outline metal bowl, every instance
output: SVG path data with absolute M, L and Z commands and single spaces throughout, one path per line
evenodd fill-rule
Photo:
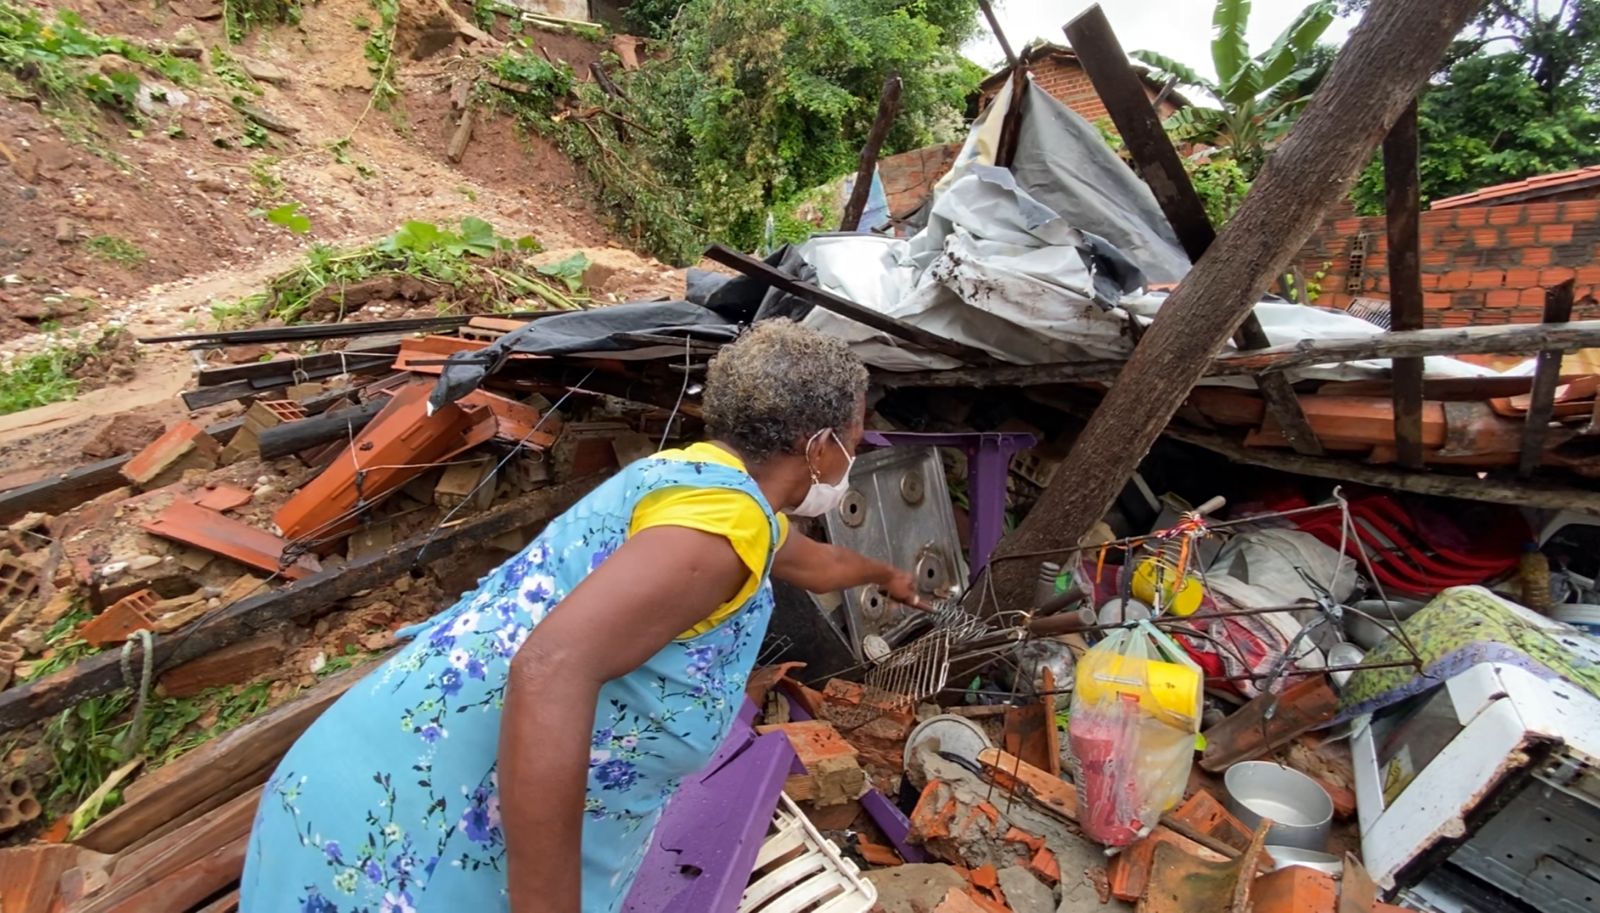
M 1266 761 L 1249 761 L 1233 765 L 1225 772 L 1226 806 L 1248 828 L 1253 830 L 1264 818 L 1274 821 L 1265 841 L 1270 845 L 1293 847 L 1321 852 L 1326 845 L 1334 809 L 1332 799 L 1322 787 L 1309 777 L 1295 770 Z

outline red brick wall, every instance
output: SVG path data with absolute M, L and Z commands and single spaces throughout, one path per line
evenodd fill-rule
M 1500 324 L 1540 321 L 1546 288 L 1574 277 L 1577 299 L 1600 293 L 1600 200 L 1590 200 L 1456 208 L 1421 214 L 1420 244 L 1426 327 Z M 1332 219 L 1321 227 L 1295 261 L 1308 283 L 1321 282 L 1315 305 L 1345 308 L 1356 297 L 1387 299 L 1389 295 L 1385 219 L 1381 217 L 1350 217 Z M 1582 303 L 1574 309 L 1573 319 L 1600 319 L 1600 305 Z M 1352 260 L 1358 236 L 1366 241 L 1352 280 Z M 1326 274 L 1317 280 L 1314 275 L 1326 268 Z
M 1086 73 L 1078 63 L 1053 56 L 1038 60 L 1029 65 L 1029 71 L 1037 85 L 1091 123 L 1108 120 L 1108 112 L 1095 90 Z M 983 94 L 983 104 L 987 105 L 1004 85 L 1004 80 L 999 80 Z M 1176 110 L 1176 106 L 1169 102 L 1163 102 L 1161 114 L 1164 118 Z M 1146 86 L 1147 94 L 1153 101 L 1158 91 Z
M 961 142 L 920 148 L 879 160 L 878 167 L 892 217 L 900 217 L 906 215 L 920 205 L 931 192 L 934 186 L 952 166 L 961 148 Z

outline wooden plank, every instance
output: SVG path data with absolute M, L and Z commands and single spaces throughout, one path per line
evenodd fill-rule
M 1305 457 L 1292 453 L 1248 447 L 1222 436 L 1174 425 L 1164 431 L 1166 437 L 1199 446 L 1239 463 L 1260 466 L 1286 472 L 1426 495 L 1500 504 L 1586 512 L 1600 515 L 1600 492 L 1575 487 L 1529 481 L 1512 481 L 1428 472 L 1422 473 L 1365 464 L 1353 460 Z
M 534 492 L 468 522 L 414 537 L 389 549 L 310 576 L 281 589 L 248 598 L 154 643 L 156 674 L 286 621 L 303 619 L 327 610 L 329 604 L 391 580 L 415 567 L 437 561 L 506 532 L 541 525 L 571 506 L 596 483 L 594 479 L 582 479 Z M 21 726 L 62 710 L 88 698 L 108 694 L 124 686 L 117 651 L 107 651 L 85 659 L 54 675 L 0 693 L 0 732 Z M 137 646 L 129 660 L 135 667 L 143 661 Z
M 1192 263 L 1198 261 L 1215 239 L 1215 231 L 1188 174 L 1147 95 L 1146 86 L 1132 67 L 1102 10 L 1096 4 L 1070 22 L 1064 30 L 1123 139 L 1141 177 L 1147 182 Z M 1323 451 L 1287 379 L 1267 376 L 1256 382 L 1274 419 L 1296 452 L 1319 456 Z M 1240 349 L 1266 348 L 1271 342 L 1252 311 L 1234 333 L 1233 339 Z
M 1420 269 L 1419 215 L 1420 197 L 1417 104 L 1413 99 L 1384 140 L 1383 151 L 1386 196 L 1387 252 L 1389 270 L 1391 331 L 1419 330 L 1423 328 L 1423 297 Z M 1425 463 L 1421 434 L 1424 362 L 1420 356 L 1394 360 L 1392 366 L 1395 440 L 1398 461 L 1403 468 L 1421 469 Z
M 177 819 L 188 820 L 191 811 L 217 794 L 242 784 L 257 785 L 263 781 L 291 745 L 320 714 L 376 666 L 375 662 L 331 676 L 284 704 L 204 744 L 163 767 L 138 778 L 125 792 L 125 803 L 98 820 L 75 841 L 77 845 L 107 853 L 119 853 L 142 841 L 149 833 Z
M 1198 262 L 1217 236 L 1199 197 L 1146 92 L 1146 86 L 1133 69 L 1100 6 L 1092 5 L 1065 26 L 1065 33 L 1132 158 L 1136 171 L 1150 188 L 1191 262 Z
M 1563 351 L 1539 351 L 1537 357 L 1532 390 L 1525 425 L 1517 473 L 1523 478 L 1529 478 L 1540 464 L 1553 412 L 1555 391 L 1559 381 Z M 1569 321 L 1574 302 L 1575 279 L 1569 279 L 1559 285 L 1546 291 L 1543 318 L 1545 325 L 1563 324 Z
M 109 884 L 77 908 L 73 913 L 156 913 L 160 911 L 183 911 L 225 889 L 230 883 L 238 880 L 243 863 L 245 847 L 262 790 L 259 786 L 241 795 L 210 815 L 201 818 L 146 847 L 118 857 Z
M 1206 746 L 1199 765 L 1207 771 L 1218 772 L 1237 762 L 1254 759 L 1321 723 L 1333 718 L 1339 707 L 1339 698 L 1324 674 L 1305 676 L 1292 682 L 1280 693 L 1258 695 L 1241 709 L 1204 732 Z
M 902 89 L 902 82 L 898 74 L 891 74 L 884 82 L 880 95 L 878 110 L 860 155 L 855 182 L 841 218 L 840 231 L 852 232 L 857 230 L 868 200 L 880 150 L 897 112 Z
M 446 152 L 447 160 L 453 164 L 459 163 L 462 159 L 473 134 L 475 122 L 475 108 L 469 106 L 462 114 L 455 130 L 449 140 Z
M 1533 355 L 1543 351 L 1569 351 L 1600 346 L 1600 319 L 1556 324 L 1525 324 L 1431 329 L 1373 334 L 1369 336 L 1301 342 L 1213 358 L 1203 372 L 1205 377 L 1232 377 L 1271 372 L 1284 372 L 1317 366 L 1367 360 L 1442 355 Z M 1021 387 L 1116 380 L 1126 363 L 1110 361 L 1080 363 L 981 366 L 919 372 L 874 372 L 874 382 L 887 387 Z M 1513 382 L 1505 379 L 1459 379 L 1451 379 L 1450 383 Z
M 850 319 L 902 341 L 972 364 L 988 364 L 994 361 L 992 356 L 980 349 L 947 339 L 834 294 L 809 283 L 803 282 L 757 259 L 715 243 L 705 252 L 707 258 L 837 315 Z
M 317 354 L 294 358 L 283 358 L 205 369 L 198 372 L 196 378 L 197 386 L 204 387 L 220 385 L 240 380 L 253 380 L 286 376 L 293 382 L 295 370 L 309 371 L 329 367 L 348 368 L 353 374 L 356 368 L 371 363 L 387 366 L 398 351 L 398 345 L 387 345 L 374 349 L 350 350 Z
M 995 147 L 994 162 L 996 166 L 1009 169 L 1013 163 L 1019 141 L 1023 108 L 1023 98 L 1032 88 L 1023 68 L 1015 65 L 1010 71 L 1009 84 L 1008 103 L 1003 115 Z
M 990 748 L 981 752 L 977 759 L 984 769 L 986 774 L 996 785 L 1065 820 L 1076 822 L 1078 817 L 1078 795 L 1075 787 L 1061 778 L 998 749 Z

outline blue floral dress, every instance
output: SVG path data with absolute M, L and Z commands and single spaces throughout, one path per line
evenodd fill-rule
M 496 759 L 504 692 L 511 659 L 534 625 L 625 540 L 634 507 L 645 494 L 671 486 L 722 487 L 749 493 L 765 515 L 774 536 L 758 589 L 726 622 L 696 637 L 672 641 L 636 671 L 606 684 L 600 692 L 592 741 L 582 840 L 582 913 L 611 913 L 622 906 L 662 808 L 681 780 L 702 768 L 730 729 L 773 607 L 768 575 L 779 534 L 777 518 L 748 474 L 715 463 L 649 458 L 633 463 L 551 523 L 527 548 L 480 581 L 478 588 L 429 621 L 401 633 L 416 640 L 341 697 L 292 747 L 266 785 L 251 836 L 241 887 L 241 913 L 449 913 L 508 909 L 504 837 L 496 784 Z

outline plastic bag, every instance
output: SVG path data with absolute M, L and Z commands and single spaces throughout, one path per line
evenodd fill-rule
M 1116 630 L 1078 660 L 1069 727 L 1071 745 L 1079 766 L 1079 787 L 1085 808 L 1080 821 L 1087 836 L 1108 846 L 1125 846 L 1152 830 L 1162 814 L 1180 801 L 1187 783 L 1201 718 L 1202 676 L 1199 668 L 1178 644 L 1146 621 L 1133 628 Z

